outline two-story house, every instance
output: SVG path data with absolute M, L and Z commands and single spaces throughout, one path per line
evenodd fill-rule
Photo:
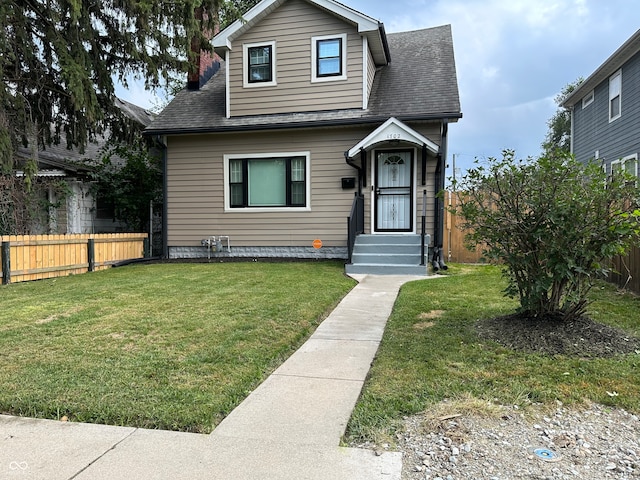
M 571 139 L 572 151 L 578 160 L 584 162 L 594 159 L 601 161 L 608 174 L 615 168 L 623 169 L 636 176 L 638 175 L 638 155 L 640 151 L 640 29 L 634 34 L 566 98 L 562 105 L 571 110 Z
M 208 82 L 180 92 L 145 132 L 166 144 L 166 195 L 167 255 L 172 258 L 198 257 L 209 254 L 202 243 L 210 236 L 229 236 L 231 248 L 213 254 L 221 256 L 323 258 L 348 258 L 348 271 L 373 271 L 379 263 L 414 265 L 414 272 L 427 273 L 420 253 L 409 256 L 402 243 L 417 243 L 418 253 L 423 223 L 437 267 L 442 240 L 443 204 L 435 195 L 444 185 L 449 124 L 460 119 L 461 115 L 450 25 L 388 35 L 380 22 L 333 0 L 264 0 L 211 40 L 221 66 Z M 387 246 L 365 247 L 364 243 L 379 241 Z M 385 272 L 411 271 L 387 265 Z

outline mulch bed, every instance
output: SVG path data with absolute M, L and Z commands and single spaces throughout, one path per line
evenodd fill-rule
M 551 355 L 562 355 L 582 357 L 610 357 L 616 355 L 640 352 L 640 339 L 630 335 L 622 330 L 598 323 L 586 316 L 580 317 L 574 320 L 563 321 L 557 317 L 532 318 L 520 313 L 479 321 L 476 326 L 479 335 L 483 338 L 492 340 L 506 347 L 521 351 Z

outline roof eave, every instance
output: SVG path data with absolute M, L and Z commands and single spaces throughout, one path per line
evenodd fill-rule
M 379 47 L 374 54 L 374 59 L 377 65 L 384 65 L 390 62 L 389 50 L 383 25 L 375 19 L 333 0 L 305 0 L 310 3 L 357 26 L 358 32 Z M 241 18 L 231 24 L 212 39 L 211 44 L 216 52 L 224 57 L 224 52 L 233 49 L 233 40 L 248 30 L 287 0 L 266 0 L 259 3 L 251 9 Z
M 585 95 L 596 87 L 618 70 L 630 59 L 640 51 L 640 30 L 638 30 L 620 47 L 565 99 L 561 106 L 566 108 L 570 108 L 579 102 Z
M 300 122 L 285 122 L 256 125 L 244 124 L 246 125 L 236 125 L 209 127 L 198 127 L 166 129 L 147 129 L 142 133 L 147 136 L 182 135 L 216 133 L 224 133 L 258 131 L 267 131 L 291 129 L 306 128 L 350 126 L 375 124 L 387 121 L 391 117 L 388 115 L 380 115 L 363 118 L 356 118 L 337 120 L 319 120 Z M 395 118 L 403 122 L 436 121 L 448 120 L 450 122 L 456 122 L 464 116 L 459 112 L 442 113 L 421 115 L 395 115 Z

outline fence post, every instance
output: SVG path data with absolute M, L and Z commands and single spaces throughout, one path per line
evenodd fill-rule
M 9 284 L 11 280 L 10 257 L 10 242 L 3 240 L 1 249 L 2 253 L 2 284 L 5 285 Z
M 95 269 L 95 240 L 93 239 L 88 239 L 88 271 L 92 273 Z

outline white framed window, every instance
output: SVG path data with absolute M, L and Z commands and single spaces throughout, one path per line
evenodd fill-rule
M 311 82 L 321 82 L 343 80 L 347 80 L 347 33 L 344 34 L 317 36 L 311 38 L 311 54 L 312 62 L 311 69 L 312 73 Z
M 611 162 L 611 172 L 612 176 L 615 172 L 620 172 L 622 171 L 637 178 L 638 176 L 638 154 L 633 154 Z
M 610 122 L 615 120 L 621 116 L 621 97 L 622 75 L 622 71 L 620 70 L 615 73 L 609 78 L 609 120 Z
M 258 212 L 287 210 L 292 211 L 310 211 L 310 152 L 285 152 L 283 153 L 237 154 L 224 155 L 225 211 L 245 211 Z
M 276 72 L 276 41 L 268 42 L 243 44 L 243 86 L 248 88 L 255 87 L 260 87 L 273 86 L 277 85 Z
M 594 102 L 594 92 L 593 90 L 583 97 L 582 102 L 582 108 L 584 108 L 588 106 Z

